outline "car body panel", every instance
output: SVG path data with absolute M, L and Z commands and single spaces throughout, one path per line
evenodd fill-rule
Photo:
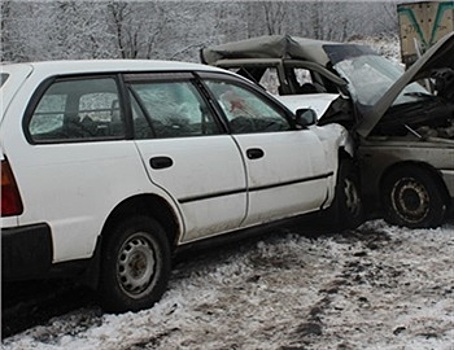
M 4 66 L 0 65 L 0 74 L 4 74 L 8 76 L 6 80 L 0 88 L 0 124 L 5 114 L 7 109 L 14 96 L 20 87 L 31 73 L 33 71 L 33 67 L 29 65 L 25 64 L 18 64 L 16 65 L 12 65 Z
M 322 144 L 315 133 L 310 130 L 297 130 L 272 133 L 243 134 L 233 136 L 244 154 L 250 149 L 258 148 L 263 151 L 264 156 L 258 159 L 246 159 L 246 165 L 249 199 L 247 220 L 242 224 L 247 226 L 257 222 L 265 222 L 314 210 L 314 208 L 320 208 L 327 196 L 328 180 L 335 172 L 327 169 L 328 165 Z M 294 152 L 295 149 L 305 150 L 301 152 Z
M 398 164 L 406 163 L 410 162 L 418 164 L 429 164 L 431 168 L 437 171 L 443 178 L 450 196 L 454 198 L 454 141 L 448 143 L 447 140 L 434 141 L 423 141 L 409 140 L 408 138 L 400 139 L 397 138 L 384 140 L 383 138 L 369 138 L 361 143 L 358 151 L 363 177 L 368 182 L 364 187 L 365 195 L 370 195 L 379 192 L 380 182 L 387 170 Z
M 202 238 L 239 227 L 246 215 L 247 193 L 246 175 L 242 157 L 232 137 L 228 135 L 214 135 L 201 137 L 140 140 L 135 141 L 148 172 L 151 181 L 169 193 L 181 209 L 185 225 L 184 234 L 181 238 L 182 243 Z M 153 169 L 150 165 L 151 157 L 170 157 L 173 162 L 173 166 L 163 169 Z M 194 158 L 195 154 L 200 156 Z

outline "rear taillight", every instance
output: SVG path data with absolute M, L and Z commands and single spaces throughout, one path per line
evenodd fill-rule
M 8 216 L 19 215 L 22 213 L 23 209 L 22 201 L 19 193 L 17 185 L 15 180 L 10 166 L 7 160 L 1 160 L 1 216 Z

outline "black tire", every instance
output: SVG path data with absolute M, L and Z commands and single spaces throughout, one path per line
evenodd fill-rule
M 137 311 L 143 309 L 150 308 L 155 302 L 159 300 L 166 289 L 170 273 L 171 264 L 169 243 L 164 230 L 158 222 L 146 216 L 135 216 L 119 222 L 103 241 L 101 256 L 101 266 L 98 293 L 101 305 L 106 312 L 114 312 Z
M 381 190 L 381 199 L 384 218 L 388 223 L 401 226 L 406 226 L 410 228 L 434 228 L 440 226 L 444 221 L 448 207 L 446 199 L 446 193 L 436 176 L 426 169 L 417 166 L 407 165 L 398 168 L 394 170 L 383 179 Z
M 362 198 L 360 189 L 359 172 L 350 159 L 340 159 L 335 196 L 332 208 L 330 210 L 335 212 L 331 215 L 335 218 L 335 223 L 343 229 L 351 228 L 355 228 L 364 222 L 364 211 Z

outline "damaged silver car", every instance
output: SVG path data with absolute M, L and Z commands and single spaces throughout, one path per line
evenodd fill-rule
M 349 129 L 356 143 L 356 158 L 360 164 L 363 198 L 372 207 L 378 203 L 385 219 L 390 223 L 416 228 L 436 227 L 443 223 L 454 207 L 454 33 L 450 33 L 431 48 L 404 73 L 402 66 L 375 53 L 371 48 L 362 45 L 338 43 L 286 36 L 266 36 L 208 48 L 201 51 L 202 62 L 235 71 L 262 86 L 274 85 L 274 92 L 285 105 L 294 110 L 304 107 L 314 109 L 318 115 L 318 124 L 338 123 Z

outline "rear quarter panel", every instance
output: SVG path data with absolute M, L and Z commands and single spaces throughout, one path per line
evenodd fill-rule
M 24 213 L 17 218 L 2 218 L 2 227 L 7 227 L 46 222 L 51 226 L 53 243 L 53 263 L 86 258 L 92 255 L 98 237 L 109 214 L 123 200 L 137 194 L 153 193 L 163 197 L 173 206 L 175 213 L 179 214 L 174 202 L 166 193 L 150 183 L 134 142 L 125 140 L 119 141 L 84 142 L 41 145 L 31 145 L 25 138 L 22 126 L 22 120 L 27 106 L 32 95 L 38 86 L 49 75 L 45 72 L 38 74 L 31 74 L 11 101 L 0 128 L 0 138 L 3 150 L 9 161 L 14 173 L 24 205 Z

